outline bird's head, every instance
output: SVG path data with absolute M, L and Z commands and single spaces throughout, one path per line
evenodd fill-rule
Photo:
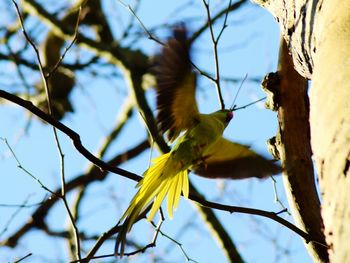
M 229 123 L 233 117 L 233 112 L 232 110 L 222 109 L 224 110 L 220 110 L 214 113 L 214 116 L 222 122 L 225 126 L 226 127 Z

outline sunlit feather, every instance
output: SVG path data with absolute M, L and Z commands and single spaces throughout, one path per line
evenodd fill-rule
M 130 230 L 137 219 L 150 204 L 153 200 L 153 204 L 150 212 L 147 218 L 148 222 L 152 220 L 159 209 L 164 199 L 168 196 L 168 205 L 167 207 L 169 218 L 173 218 L 173 211 L 178 205 L 181 196 L 181 192 L 183 192 L 185 197 L 188 197 L 188 180 L 187 171 L 182 171 L 180 166 L 171 158 L 171 153 L 167 153 L 152 160 L 153 165 L 145 172 L 144 177 L 136 186 L 140 188 L 131 201 L 128 208 L 119 221 L 124 221 L 123 228 L 118 235 L 116 245 L 116 250 L 120 252 L 121 257 L 124 252 L 125 241 L 126 235 Z

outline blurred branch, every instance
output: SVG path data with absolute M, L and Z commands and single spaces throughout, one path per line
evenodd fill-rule
M 7 54 L 0 53 L 0 60 L 12 61 L 13 62 L 17 65 L 22 65 L 33 70 L 37 70 L 39 68 L 38 67 L 37 63 L 34 63 L 22 57 L 17 53 L 13 53 Z M 74 62 L 76 63 L 64 63 L 62 60 L 61 65 L 63 67 L 72 70 L 82 70 L 90 66 L 99 60 L 99 57 L 95 56 L 91 58 L 91 59 L 84 63 Z
M 123 108 L 118 115 L 117 120 L 117 122 L 114 128 L 104 140 L 100 148 L 98 155 L 99 158 L 103 158 L 111 143 L 120 133 L 121 131 L 124 127 L 127 121 L 129 120 L 133 113 L 133 109 L 134 105 L 133 101 L 128 97 L 125 101 L 123 107 Z
M 94 53 L 99 57 L 104 58 L 111 63 L 119 67 L 123 70 L 125 70 L 131 67 L 131 65 L 139 65 L 140 69 L 148 65 L 148 57 L 139 51 L 132 51 L 127 48 L 120 47 L 117 43 L 111 43 L 111 41 L 106 43 L 98 42 L 92 39 L 86 37 L 82 34 L 78 32 L 77 39 L 77 44 L 86 48 L 90 50 Z M 64 39 L 70 39 L 74 32 L 73 28 L 67 26 L 59 20 L 49 13 L 39 4 L 33 0 L 26 0 L 23 4 L 24 10 L 33 15 L 38 16 L 40 20 L 48 25 L 52 31 L 54 33 Z
M 16 65 L 16 69 L 17 73 L 23 84 L 28 95 L 26 96 L 27 98 L 28 99 L 31 88 L 30 84 L 28 82 L 22 69 L 19 65 L 16 60 L 13 60 Z M 7 41 L 5 44 L 10 54 L 13 54 L 13 51 L 11 47 Z
M 39 203 L 25 204 L 0 204 L 0 207 L 9 208 L 17 208 L 15 207 L 29 208 L 39 206 L 44 202 L 37 202 Z

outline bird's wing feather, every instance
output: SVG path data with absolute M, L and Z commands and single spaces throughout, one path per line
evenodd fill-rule
M 172 160 L 171 153 L 167 153 L 158 157 L 153 160 L 154 164 L 145 172 L 144 177 L 138 184 L 139 189 L 138 191 L 131 201 L 128 208 L 121 218 L 120 222 L 124 221 L 120 228 L 116 241 L 115 250 L 115 255 L 119 254 L 122 258 L 126 242 L 126 235 L 131 229 L 133 225 L 144 211 L 146 211 L 150 204 L 153 203 L 147 219 L 151 221 L 160 207 L 164 199 L 168 196 L 168 214 L 171 219 L 173 215 L 173 210 L 177 207 L 182 193 L 186 199 L 188 198 L 189 186 L 187 170 L 180 170 L 176 167 L 177 163 Z
M 157 90 L 157 105 L 158 113 L 157 120 L 161 132 L 168 132 L 168 137 L 170 141 L 176 139 L 180 132 L 193 126 L 196 121 L 196 117 L 199 113 L 195 99 L 196 77 L 192 70 L 190 59 L 190 47 L 187 41 L 187 33 L 185 27 L 174 29 L 174 37 L 169 40 L 163 48 L 161 53 L 158 57 L 156 70 Z
M 232 142 L 221 137 L 217 143 L 215 143 L 204 158 L 204 162 L 193 168 L 194 172 L 200 176 L 212 178 L 220 178 L 241 179 L 253 177 L 263 178 L 270 175 L 281 173 L 281 167 L 273 161 L 269 160 L 253 151 L 249 149 L 248 146 Z

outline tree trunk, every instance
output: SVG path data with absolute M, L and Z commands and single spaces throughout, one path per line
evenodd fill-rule
M 292 54 L 294 66 L 301 75 L 312 80 L 310 96 L 310 111 L 311 143 L 322 194 L 322 215 L 325 227 L 324 232 L 326 239 L 331 262 L 350 262 L 350 243 L 348 239 L 350 235 L 350 196 L 349 192 L 350 186 L 350 1 L 345 0 L 319 1 L 315 0 L 305 1 L 281 1 L 277 0 L 263 1 L 258 2 L 270 11 L 275 17 L 281 28 L 281 32 L 288 44 L 289 50 Z
M 350 162 L 350 1 L 342 1 L 325 1 L 322 5 L 315 27 L 315 34 L 317 38 L 317 51 L 314 57 L 314 71 L 312 80 L 311 99 L 311 111 L 310 118 L 312 135 L 311 140 L 314 153 L 314 159 L 317 167 L 323 198 L 322 214 L 324 219 L 327 243 L 330 247 L 331 262 L 350 262 L 350 196 L 349 192 L 350 186 L 350 172 L 349 168 Z

